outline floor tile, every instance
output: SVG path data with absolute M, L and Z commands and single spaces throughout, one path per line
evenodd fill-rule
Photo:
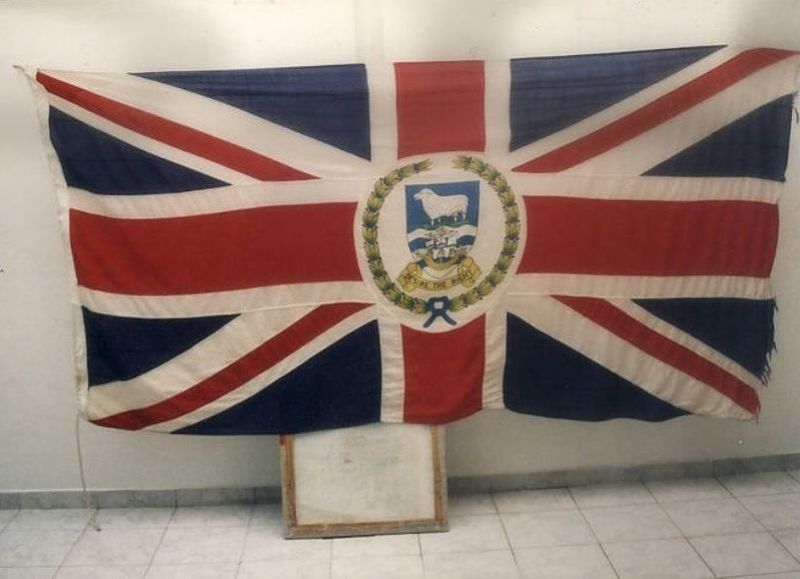
M 719 534 L 749 532 L 759 532 L 764 530 L 763 526 L 734 498 L 717 500 L 669 502 L 662 505 L 664 509 L 673 521 L 686 536 L 697 536 Z
M 331 556 L 331 548 L 333 541 L 329 539 L 299 539 L 287 540 L 283 538 L 279 527 L 264 525 L 266 526 L 251 527 L 248 532 L 242 556 L 242 561 L 257 561 L 286 558 L 297 559 L 324 559 L 329 561 Z
M 693 479 L 659 480 L 647 481 L 646 485 L 658 502 L 720 499 L 732 497 L 723 485 L 713 478 L 697 478 Z
M 567 545 L 587 544 L 596 542 L 595 537 L 579 511 L 550 511 L 552 512 L 502 514 L 502 520 L 508 534 L 509 540 L 513 549 Z
M 782 543 L 784 547 L 788 550 L 800 561 L 800 531 L 794 530 L 789 531 L 778 531 L 772 534 L 778 541 Z
M 332 558 L 375 556 L 420 555 L 420 543 L 417 534 L 405 534 L 403 535 L 390 535 L 363 537 L 337 538 L 332 540 Z
M 153 564 L 214 563 L 233 562 L 238 561 L 244 541 L 247 528 L 241 527 L 219 528 L 208 527 L 204 528 L 168 528 L 165 533 L 153 560 Z
M 83 531 L 79 529 L 50 530 L 46 529 L 22 529 L 18 530 L 6 529 L 0 536 L 0 566 L 16 567 L 31 566 L 59 566 Z
M 63 563 L 67 566 L 108 565 L 145 565 L 149 564 L 164 532 L 160 529 L 119 529 L 110 528 L 98 531 L 88 528 Z
M 238 564 L 233 562 L 228 563 L 168 565 L 153 565 L 149 567 L 145 576 L 146 579 L 234 579 L 236 576 Z M 260 577 L 273 577 L 270 575 L 260 575 Z
M 475 494 L 457 495 L 448 497 L 448 513 L 448 517 L 468 515 L 493 514 L 497 513 L 491 494 Z
M 81 530 L 86 526 L 90 518 L 91 513 L 85 509 L 22 509 L 18 514 L 9 524 L 7 529 L 76 529 Z
M 731 493 L 738 497 L 742 497 L 789 493 L 800 493 L 800 483 L 785 472 L 776 471 L 747 474 L 724 476 L 718 477 Z
M 672 579 L 676 578 L 689 579 L 712 578 L 713 574 L 685 539 L 665 539 L 667 540 L 644 541 L 608 544 L 603 547 L 621 579 Z
M 784 573 L 750 575 L 745 576 L 739 575 L 735 576 L 735 579 L 800 579 L 800 572 L 788 572 Z
M 278 560 L 241 563 L 237 578 L 238 579 L 330 579 L 330 561 L 318 559 L 282 559 Z M 172 579 L 165 575 L 164 579 Z
M 333 560 L 331 568 L 331 579 L 423 579 L 422 559 L 418 556 L 392 556 L 386 557 L 342 558 Z
M 215 506 L 181 507 L 176 508 L 173 516 L 169 524 L 170 528 L 215 527 L 239 527 L 248 525 L 254 510 L 253 505 L 231 505 L 227 506 Z
M 52 567 L 0 567 L 0 579 L 52 579 L 59 568 L 54 566 Z
M 11 509 L 5 510 L 0 509 L 0 529 L 12 521 L 17 515 L 19 511 L 15 509 Z M 490 495 L 480 495 L 488 498 L 490 501 L 491 499 Z
M 726 487 L 713 479 L 685 479 L 632 484 L 461 495 L 449 498 L 451 532 L 336 539 L 283 540 L 280 504 L 162 508 L 109 508 L 98 511 L 99 533 L 85 527 L 91 513 L 83 509 L 46 509 L 0 510 L 0 579 L 73 578 L 223 578 L 259 577 L 322 579 L 372 577 L 413 579 L 427 573 L 427 579 L 508 579 L 535 577 L 567 579 L 571 577 L 614 578 L 614 572 L 597 540 L 599 536 L 620 577 L 711 577 L 707 564 L 721 577 L 773 579 L 800 579 L 800 542 L 800 491 L 800 482 L 785 473 L 773 472 L 723 477 Z M 678 537 L 682 530 L 705 559 L 705 563 L 685 540 Z M 516 563 L 508 544 L 515 547 Z M 763 532 L 760 523 L 775 533 Z M 155 564 L 145 567 L 152 556 Z
M 615 579 L 616 576 L 602 550 L 598 545 L 594 544 L 515 550 L 517 561 L 523 579 Z
M 422 550 L 424 555 L 436 553 L 457 552 L 466 552 L 509 549 L 500 519 L 497 515 L 472 515 L 455 517 L 450 520 L 450 531 L 445 533 L 426 533 L 420 535 Z
M 282 518 L 282 506 L 279 504 L 269 503 L 267 504 L 259 504 L 254 507 L 250 522 L 250 526 L 274 526 L 281 527 L 283 523 Z
M 97 522 L 101 529 L 110 528 L 162 528 L 166 527 L 172 516 L 174 508 L 107 508 L 98 511 Z
M 498 512 L 503 513 L 517 513 L 575 509 L 577 507 L 566 489 L 544 489 L 542 490 L 527 490 L 497 493 L 493 495 Z
M 746 534 L 698 537 L 689 540 L 704 560 L 718 576 L 773 573 L 800 569 L 798 564 L 785 548 L 768 533 Z
M 520 576 L 512 554 L 510 550 L 470 553 L 443 553 L 427 555 L 423 558 L 423 565 L 426 579 L 518 579 Z
M 640 483 L 631 483 L 629 484 L 597 485 L 589 486 L 570 487 L 570 491 L 578 506 L 584 508 L 652 503 L 656 501 L 646 487 Z
M 61 567 L 55 577 L 55 579 L 142 579 L 147 569 L 147 566 L 114 566 L 102 565 L 100 566 L 87 566 Z
M 584 509 L 583 512 L 600 542 L 629 541 L 678 537 L 682 534 L 659 506 L 654 504 L 644 504 L 612 507 Z
M 769 530 L 800 529 L 800 493 L 793 494 L 743 498 L 740 502 Z

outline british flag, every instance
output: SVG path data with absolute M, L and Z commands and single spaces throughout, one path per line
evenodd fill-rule
M 769 280 L 778 234 L 777 201 L 783 187 L 800 57 L 791 51 L 708 46 L 623 53 L 515 59 L 501 62 L 462 61 L 118 74 L 38 70 L 36 81 L 74 274 L 77 376 L 82 407 L 89 421 L 109 427 L 195 434 L 291 433 L 379 422 L 446 423 L 490 407 L 565 419 L 600 420 L 621 417 L 658 421 L 689 413 L 748 419 L 758 414 L 772 346 L 774 298 Z

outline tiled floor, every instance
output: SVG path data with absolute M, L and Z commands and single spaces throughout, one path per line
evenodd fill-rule
M 89 513 L 82 510 L 42 510 L 0 511 L 0 578 L 154 578 L 377 579 L 636 578 L 750 577 L 800 579 L 800 471 L 698 479 L 459 496 L 450 499 L 450 533 L 323 540 L 282 540 L 278 505 L 119 509 L 104 509 L 98 512 L 99 533 L 88 526 Z

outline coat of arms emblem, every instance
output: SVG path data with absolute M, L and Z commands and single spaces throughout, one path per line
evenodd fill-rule
M 520 237 L 520 215 L 514 192 L 502 173 L 492 165 L 476 157 L 460 155 L 450 159 L 453 168 L 442 167 L 442 159 L 424 159 L 397 167 L 375 181 L 371 193 L 365 201 L 361 223 L 365 269 L 374 281 L 374 287 L 384 298 L 405 312 L 402 319 L 409 321 L 418 316 L 428 316 L 420 325 L 425 330 L 439 320 L 453 326 L 468 319 L 462 312 L 469 308 L 474 313 L 481 308 L 472 308 L 502 284 L 513 267 Z M 380 228 L 382 212 L 388 216 L 388 228 Z M 478 238 L 479 217 L 484 230 Z M 463 172 L 470 174 L 469 180 L 461 180 Z M 381 252 L 381 240 L 389 250 Z M 399 225 L 405 214 L 405 228 Z M 428 175 L 437 162 L 435 174 Z M 404 239 L 408 251 L 401 248 Z M 392 191 L 404 192 L 393 196 Z
M 479 181 L 405 185 L 407 242 L 413 259 L 405 268 L 397 280 L 406 292 L 413 292 L 418 289 L 429 291 L 443 291 L 459 285 L 471 287 L 481 274 L 480 267 L 467 255 L 475 242 L 478 230 L 480 187 Z

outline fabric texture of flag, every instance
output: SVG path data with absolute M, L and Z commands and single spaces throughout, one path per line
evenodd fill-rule
M 100 426 L 194 434 L 293 433 L 379 422 L 446 423 L 490 407 L 549 417 L 594 421 L 620 417 L 659 421 L 690 413 L 744 419 L 756 417 L 768 375 L 775 303 L 769 279 L 778 237 L 777 202 L 784 184 L 800 58 L 793 51 L 706 46 L 622 53 L 516 59 L 501 62 L 461 61 L 124 74 L 41 70 L 33 72 L 74 276 L 78 392 L 85 417 Z

